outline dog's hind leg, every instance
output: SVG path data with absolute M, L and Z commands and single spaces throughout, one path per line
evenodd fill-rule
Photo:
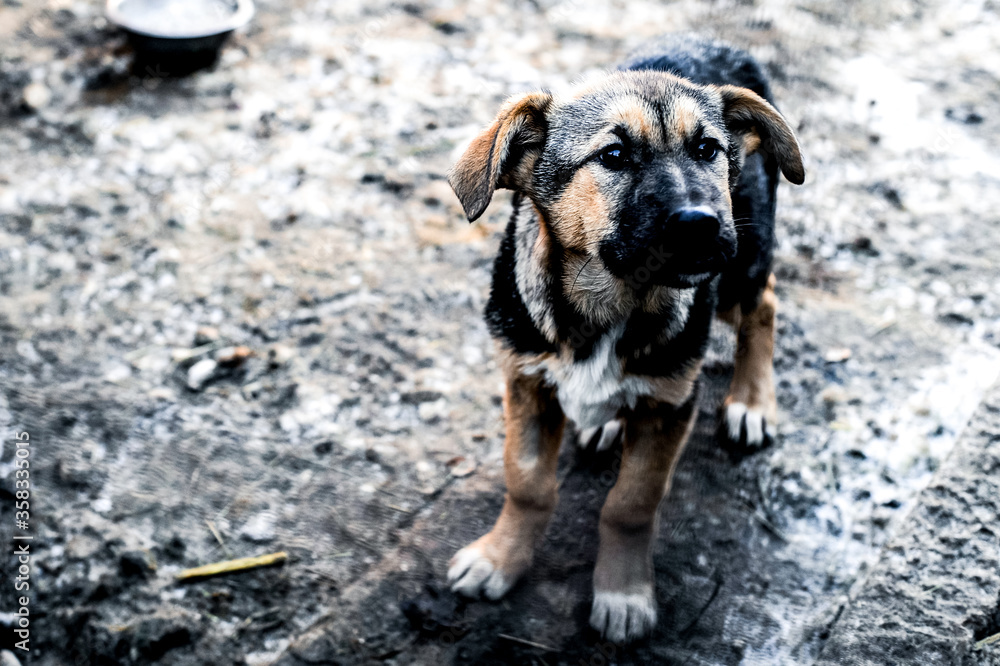
M 503 508 L 497 522 L 489 533 L 457 552 L 449 563 L 448 580 L 455 592 L 472 597 L 482 594 L 491 599 L 500 599 L 530 567 L 537 540 L 546 528 L 558 498 L 556 475 L 559 449 L 566 419 L 552 388 L 544 386 L 539 377 L 523 376 L 513 367 L 508 372 L 504 405 L 506 424 L 506 439 L 504 451 L 504 466 L 507 491 Z
M 756 308 L 744 314 L 738 304 L 730 311 L 718 314 L 720 318 L 733 326 L 737 334 L 737 345 L 734 361 L 734 373 L 729 393 L 723 405 L 721 428 L 722 434 L 734 443 L 750 447 L 759 447 L 772 440 L 777 417 L 777 410 L 773 374 L 773 362 L 775 318 L 778 302 L 774 292 L 775 278 L 771 273 L 761 294 Z
M 590 624 L 609 640 L 619 643 L 638 639 L 648 634 L 655 625 L 657 616 L 654 589 L 655 582 L 652 559 L 657 509 L 668 490 L 673 471 L 693 426 L 697 412 L 695 391 L 682 406 L 676 407 L 662 403 L 642 404 L 626 416 L 621 466 L 617 482 L 609 493 L 601 513 L 599 526 L 600 544 L 594 574 L 594 596 Z

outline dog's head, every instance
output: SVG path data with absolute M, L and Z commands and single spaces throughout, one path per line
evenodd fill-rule
M 473 141 L 448 177 L 470 221 L 477 219 L 487 207 L 496 188 L 516 189 L 531 198 L 548 230 L 569 253 L 599 261 L 610 274 L 628 281 L 638 274 L 653 284 L 689 287 L 715 275 L 736 252 L 736 235 L 730 194 L 747 153 L 768 150 L 791 183 L 802 184 L 804 175 L 799 148 L 791 128 L 774 108 L 751 90 L 730 86 L 702 86 L 660 71 L 624 71 L 608 75 L 598 82 L 580 86 L 565 98 L 542 92 L 517 97 L 504 104 L 493 124 Z

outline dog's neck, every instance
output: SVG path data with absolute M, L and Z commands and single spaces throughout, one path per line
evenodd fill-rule
M 517 196 L 514 203 L 515 274 L 518 291 L 535 325 L 545 338 L 558 346 L 570 345 L 575 346 L 580 337 L 592 337 L 605 331 L 620 330 L 631 320 L 642 318 L 644 322 L 658 327 L 658 331 L 650 331 L 668 338 L 680 332 L 687 322 L 689 308 L 694 299 L 696 288 L 675 288 L 656 285 L 636 287 L 610 274 L 598 257 L 566 249 L 554 235 L 548 223 L 528 197 Z

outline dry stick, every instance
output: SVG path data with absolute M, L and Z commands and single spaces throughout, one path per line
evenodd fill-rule
M 213 535 L 216 539 L 221 547 L 227 558 L 232 558 L 232 554 L 228 549 L 223 540 L 213 521 L 207 520 L 206 518 L 205 522 L 208 527 Z
M 557 652 L 555 648 L 531 641 L 502 633 L 498 633 L 498 637 L 517 643 L 551 652 Z
M 218 348 L 221 348 L 222 344 L 220 341 L 214 341 L 201 346 L 189 349 L 181 349 L 175 350 L 177 357 L 171 359 L 176 363 L 180 363 L 213 351 Z
M 767 531 L 780 540 L 785 543 L 789 543 L 789 538 L 780 529 L 755 511 L 750 513 L 751 517 L 757 521 Z
M 682 637 L 693 629 L 698 623 L 717 597 L 723 583 L 721 579 L 715 579 L 715 587 L 707 601 L 698 612 L 696 616 L 680 633 Z
M 161 345 L 148 345 L 138 349 L 133 350 L 124 355 L 124 359 L 130 363 L 135 360 L 158 348 L 161 348 Z
M 256 557 L 250 557 L 224 561 L 184 570 L 176 575 L 177 581 L 211 576 L 273 565 L 285 561 L 288 556 L 287 552 L 282 551 Z
M 978 650 L 997 642 L 1000 641 L 1000 633 L 996 633 L 975 643 L 974 649 Z

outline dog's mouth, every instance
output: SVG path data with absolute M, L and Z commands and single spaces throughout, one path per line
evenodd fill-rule
M 683 276 L 708 275 L 720 272 L 735 255 L 735 251 L 721 245 L 713 251 L 702 255 L 691 255 L 675 254 L 676 262 L 669 267 L 675 274 Z
M 651 246 L 637 252 L 629 253 L 625 256 L 612 252 L 602 252 L 602 259 L 611 272 L 622 279 L 630 286 L 638 290 L 652 285 L 682 287 L 693 286 L 710 279 L 722 271 L 735 256 L 736 252 L 735 244 L 728 243 L 721 239 L 714 246 L 700 251 L 669 249 L 662 246 Z
M 696 286 L 711 279 L 722 271 L 731 258 L 722 250 L 712 255 L 683 260 L 656 275 L 652 282 L 663 286 L 682 287 Z
M 667 286 L 693 286 L 710 279 L 721 272 L 737 253 L 721 245 L 709 251 L 701 253 L 689 252 L 674 252 L 661 254 L 664 260 L 661 266 L 656 266 L 655 262 L 645 261 L 625 276 L 631 276 L 633 282 L 646 281 L 652 284 Z

